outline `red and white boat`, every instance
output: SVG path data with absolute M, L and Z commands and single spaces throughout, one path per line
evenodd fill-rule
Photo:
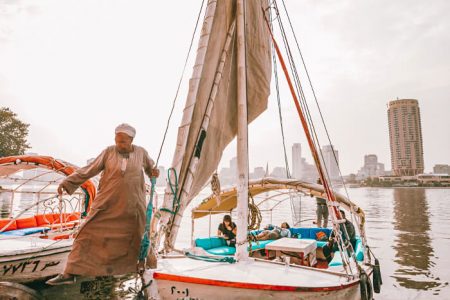
M 320 158 L 320 148 L 304 94 L 299 83 L 299 78 L 278 10 L 277 1 L 255 0 L 209 0 L 206 9 L 193 72 L 189 85 L 189 90 L 178 135 L 176 147 L 163 205 L 152 220 L 150 265 L 154 268 L 145 271 L 144 278 L 149 285 L 147 291 L 150 299 L 373 299 L 370 277 L 376 264 L 370 255 L 365 232 L 365 216 L 361 208 L 332 189 L 329 178 Z M 340 249 L 333 258 L 341 262 L 315 264 L 315 252 L 308 253 L 309 266 L 304 265 L 304 252 L 300 257 L 300 264 L 286 264 L 258 254 L 249 247 L 248 234 L 249 206 L 254 196 L 275 191 L 284 190 L 284 194 L 297 193 L 325 198 L 333 226 L 335 241 Z M 277 58 L 281 65 L 323 186 L 289 179 L 282 181 L 267 178 L 254 182 L 249 181 L 248 124 L 256 118 L 266 109 L 270 90 L 272 63 Z M 237 188 L 221 192 L 216 180 L 211 181 L 215 192 L 193 211 L 193 219 L 206 215 L 236 211 L 235 218 L 237 225 L 236 249 L 232 252 L 216 237 L 208 237 L 209 246 L 194 240 L 191 249 L 176 252 L 175 243 L 183 212 L 208 182 L 218 166 L 224 149 L 237 136 Z M 359 248 L 344 243 L 347 230 L 341 230 L 344 221 L 339 209 L 345 209 L 355 223 L 359 236 Z M 276 21 L 280 27 L 285 48 L 288 54 L 291 72 L 289 73 L 273 34 Z M 379 290 L 379 269 L 376 265 L 375 292 Z M 215 242 L 224 254 L 220 255 L 210 249 Z M 308 242 L 316 250 L 318 242 L 314 238 Z M 164 247 L 159 248 L 160 240 Z M 296 228 L 300 231 L 307 228 Z
M 67 257 L 72 247 L 74 233 L 81 224 L 96 194 L 96 188 L 92 180 L 87 181 L 71 196 L 66 196 L 61 199 L 57 197 L 56 189 L 59 182 L 76 170 L 75 166 L 48 156 L 25 155 L 0 158 L 0 192 L 3 217 L 0 221 L 0 281 L 17 282 L 22 283 L 46 279 L 62 272 L 65 266 Z

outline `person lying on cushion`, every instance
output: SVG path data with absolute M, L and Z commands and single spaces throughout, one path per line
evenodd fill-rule
M 259 241 L 266 240 L 274 240 L 279 239 L 285 237 L 291 237 L 291 233 L 289 229 L 290 227 L 288 223 L 287 222 L 283 222 L 280 227 L 271 225 L 271 224 L 267 225 L 262 232 L 257 235 L 253 235 L 252 238 Z

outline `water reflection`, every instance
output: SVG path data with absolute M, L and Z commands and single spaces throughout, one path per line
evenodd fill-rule
M 398 265 L 398 269 L 394 273 L 392 277 L 403 287 L 421 290 L 428 290 L 440 286 L 439 278 L 434 278 L 431 270 L 434 265 L 434 252 L 431 239 L 429 234 L 430 228 L 430 216 L 425 191 L 424 189 L 394 189 L 394 228 L 398 233 L 393 247 L 396 251 L 396 256 L 394 260 Z

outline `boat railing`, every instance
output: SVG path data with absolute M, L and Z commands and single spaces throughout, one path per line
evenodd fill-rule
M 42 215 L 45 221 L 51 226 L 56 221 L 51 221 L 45 217 L 51 215 L 59 215 L 59 219 L 58 223 L 66 223 L 73 220 L 75 216 L 79 220 L 81 219 L 81 215 L 77 212 L 81 211 L 82 205 L 81 197 L 74 196 L 67 198 L 58 196 L 56 193 L 44 192 L 46 194 L 51 196 L 46 198 L 37 200 L 23 209 L 16 215 L 12 216 L 12 213 L 10 213 L 9 222 L 4 226 L 0 229 L 0 233 L 6 231 L 8 227 L 14 223 L 18 219 L 34 208 L 36 208 L 36 214 L 39 214 L 40 210 L 38 209 L 42 206 L 43 208 Z M 63 230 L 63 226 L 58 226 L 57 230 L 61 231 Z

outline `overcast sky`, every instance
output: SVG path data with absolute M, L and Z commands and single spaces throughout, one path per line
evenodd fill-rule
M 97 155 L 105 147 L 113 143 L 114 126 L 126 121 L 137 128 L 136 143 L 148 149 L 151 155 L 156 158 L 201 1 L 150 1 L 44 0 L 40 1 L 0 0 L 0 106 L 10 107 L 24 121 L 30 124 L 29 141 L 32 147 L 31 151 L 60 158 L 82 166 L 86 160 Z M 362 166 L 364 154 L 374 153 L 390 170 L 390 159 L 386 103 L 397 98 L 418 98 L 421 111 L 426 171 L 431 171 L 435 163 L 450 163 L 450 17 L 450 1 L 387 0 L 367 1 L 321 1 L 285 0 L 307 64 L 334 145 L 339 150 L 340 164 L 344 174 L 355 172 Z M 250 167 L 284 165 L 276 100 L 272 92 L 267 111 L 250 126 Z M 283 84 L 282 105 L 289 156 L 292 143 L 301 142 L 307 160 L 311 161 L 292 101 Z M 187 86 L 183 83 L 160 164 L 170 166 L 176 140 L 176 133 L 187 93 Z M 224 153 L 222 165 L 235 155 L 234 142 Z M 192 62 L 187 69 L 184 83 L 191 76 Z M 191 60 L 195 57 L 196 39 Z M 321 143 L 326 144 L 321 130 Z

